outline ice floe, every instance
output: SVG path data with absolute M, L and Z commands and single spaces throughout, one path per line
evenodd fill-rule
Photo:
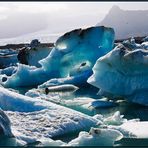
M 125 136 L 123 137 L 130 138 L 148 138 L 148 133 L 146 129 L 148 128 L 148 123 L 147 121 L 143 121 L 139 122 L 140 121 L 132 120 L 134 121 L 130 121 L 126 122 L 119 126 L 109 126 L 109 128 L 118 130 L 119 131 Z
M 53 103 L 45 101 L 40 99 L 32 98 L 15 93 L 5 89 L 6 88 L 0 88 L 0 107 L 4 110 L 5 110 L 11 122 L 12 131 L 15 136 L 20 138 L 23 142 L 24 136 L 28 136 L 24 139 L 30 138 L 37 139 L 43 137 L 47 138 L 59 136 L 68 133 L 77 132 L 83 129 L 87 129 L 91 127 L 91 126 L 95 126 L 97 122 L 97 120 L 91 117 L 84 114 L 62 106 L 57 105 Z M 22 136 L 23 138 L 20 137 Z
M 111 129 L 103 129 L 95 128 L 91 128 L 88 134 L 88 132 L 80 132 L 78 137 L 70 142 L 69 142 L 67 146 L 113 146 L 115 141 L 118 140 L 120 140 L 123 136 L 119 131 Z

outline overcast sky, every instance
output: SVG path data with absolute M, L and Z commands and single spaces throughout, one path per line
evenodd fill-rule
M 20 36 L 29 33 L 36 32 L 44 30 L 50 30 L 50 33 L 56 33 L 63 32 L 67 30 L 83 27 L 87 27 L 95 25 L 103 19 L 113 5 L 118 5 L 121 9 L 128 10 L 148 10 L 148 2 L 94 2 L 0 2 L 0 38 L 8 38 Z

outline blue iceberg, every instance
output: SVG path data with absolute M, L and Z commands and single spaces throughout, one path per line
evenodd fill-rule
M 58 39 L 55 44 L 55 46 L 51 51 L 49 55 L 45 59 L 38 61 L 41 66 L 40 68 L 35 68 L 27 65 L 19 64 L 16 73 L 9 77 L 6 77 L 4 82 L 1 83 L 6 87 L 30 86 L 41 84 L 53 78 L 64 78 L 72 75 L 73 76 L 77 76 L 83 73 L 85 76 L 84 71 L 87 70 L 92 71 L 91 69 L 94 65 L 96 61 L 100 56 L 104 55 L 110 51 L 113 47 L 114 39 L 114 30 L 111 28 L 109 28 L 102 26 L 98 27 L 92 27 L 85 29 L 80 29 L 74 30 L 65 34 Z M 86 65 L 87 65 L 86 69 L 82 68 L 83 70 L 80 68 Z M 91 71 L 89 76 L 88 74 L 88 78 L 91 74 Z

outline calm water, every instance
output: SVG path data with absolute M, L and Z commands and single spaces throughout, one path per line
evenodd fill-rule
M 104 116 L 108 116 L 113 114 L 114 112 L 119 110 L 121 114 L 123 114 L 125 118 L 129 119 L 140 118 L 141 121 L 148 121 L 148 107 L 144 107 L 136 104 L 133 104 L 125 102 L 116 107 L 108 108 L 102 108 L 90 110 L 83 110 L 76 106 L 70 107 L 71 108 L 78 111 L 82 112 L 91 116 L 93 116 L 96 114 L 103 114 Z M 63 98 L 67 97 L 67 99 L 71 99 L 77 97 L 89 97 L 95 99 L 100 99 L 101 97 L 97 95 L 98 89 L 89 85 L 87 87 L 80 89 L 74 93 L 72 94 L 63 94 Z M 115 143 L 117 144 L 121 144 L 127 146 L 131 145 L 134 146 L 134 145 L 137 146 L 148 146 L 148 140 L 146 139 L 123 139 L 120 141 Z M 7 138 L 3 136 L 0 136 L 0 146 L 5 146 L 9 145 L 9 146 L 14 144 L 14 139 L 12 138 Z M 75 133 L 73 134 L 69 134 L 67 135 L 54 138 L 55 140 L 59 139 L 65 142 L 68 142 L 73 139 L 77 137 L 79 133 Z M 16 88 L 16 90 L 23 94 L 28 90 L 32 88 Z M 38 143 L 34 144 L 32 145 L 38 145 Z

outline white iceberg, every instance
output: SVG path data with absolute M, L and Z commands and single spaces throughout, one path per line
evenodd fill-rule
M 144 49 L 140 49 L 130 50 L 121 44 L 117 46 L 110 52 L 104 56 L 98 59 L 96 63 L 93 68 L 93 75 L 88 79 L 88 83 L 92 84 L 100 89 L 99 93 L 102 95 L 112 98 L 123 98 L 131 102 L 138 103 L 143 105 L 148 106 L 148 67 L 147 69 L 148 63 L 148 51 Z
M 118 111 L 116 112 L 112 115 L 113 116 L 108 117 L 103 120 L 103 123 L 109 125 L 120 125 L 128 121 L 128 120 L 124 118 L 123 119 L 124 115 L 120 115 L 120 112 Z
M 75 139 L 71 141 L 66 145 L 68 146 L 113 146 L 115 141 L 119 140 L 123 138 L 123 136 L 118 130 L 108 129 L 92 128 L 91 128 L 88 134 L 88 132 L 83 132 L 85 131 L 80 132 L 78 137 Z
M 100 127 L 108 127 L 110 125 L 118 126 L 123 124 L 124 123 L 128 122 L 131 121 L 129 122 L 134 121 L 132 122 L 136 121 L 139 121 L 139 119 L 126 120 L 128 119 L 124 118 L 123 119 L 124 115 L 122 115 L 121 116 L 120 111 L 117 111 L 112 114 L 113 115 L 108 116 L 104 116 L 100 114 L 97 114 L 92 117 L 98 120 L 97 126 L 98 125 Z
M 58 136 L 69 133 L 76 132 L 77 132 L 83 129 L 87 129 L 91 127 L 91 126 L 95 126 L 97 122 L 97 120 L 89 116 L 84 114 L 67 108 L 62 106 L 57 105 L 53 103 L 46 101 L 21 95 L 14 92 L 12 92 L 4 88 L 0 88 L 0 107 L 6 111 L 6 113 L 10 119 L 11 122 L 12 132 L 15 136 L 20 138 L 20 140 L 24 141 L 22 137 L 27 137 L 24 139 L 28 139 L 33 138 L 31 141 L 38 139 L 41 137 L 49 138 Z
M 119 126 L 108 126 L 109 128 L 117 130 L 121 132 L 124 136 L 124 137 L 129 138 L 145 138 L 147 139 L 148 137 L 148 133 L 146 129 L 148 128 L 148 122 L 146 121 L 139 121 L 141 122 L 134 120 L 132 121 L 130 121 L 126 122 Z

